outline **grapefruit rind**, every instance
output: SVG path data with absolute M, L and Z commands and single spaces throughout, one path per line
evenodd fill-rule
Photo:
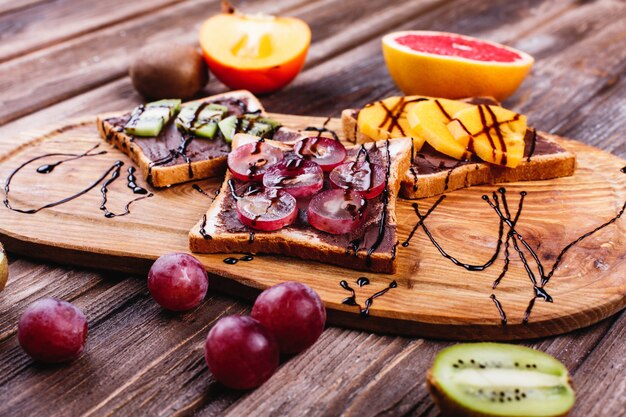
M 382 39 L 383 55 L 391 76 L 400 89 L 407 95 L 422 95 L 455 99 L 476 96 L 492 96 L 501 101 L 512 95 L 527 75 L 534 62 L 531 56 L 519 50 L 495 43 L 461 35 L 430 31 L 403 31 L 387 34 Z M 446 36 L 458 37 L 487 44 L 515 52 L 522 58 L 512 62 L 480 61 L 463 57 L 442 55 L 425 52 L 419 52 L 398 43 L 394 39 L 410 34 Z

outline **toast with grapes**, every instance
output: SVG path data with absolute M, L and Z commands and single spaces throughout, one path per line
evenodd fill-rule
M 428 197 L 474 185 L 521 181 L 542 180 L 573 175 L 575 168 L 575 155 L 557 144 L 558 137 L 528 128 L 525 116 L 503 109 L 495 100 L 483 97 L 457 101 L 419 96 L 392 97 L 366 105 L 363 109 L 347 109 L 342 112 L 343 131 L 347 140 L 356 143 L 365 143 L 383 138 L 411 137 L 413 145 L 410 165 L 403 177 L 400 194 L 403 198 L 414 199 Z
M 219 193 L 204 216 L 189 232 L 189 246 L 193 253 L 259 253 L 283 255 L 338 265 L 354 269 L 388 273 L 394 273 L 397 241 L 396 197 L 400 186 L 401 174 L 408 169 L 411 149 L 411 139 L 384 140 L 348 147 L 331 138 L 320 135 L 306 138 L 291 145 L 239 133 L 233 140 L 233 150 L 228 158 L 228 171 Z
M 225 169 L 227 156 L 230 151 L 232 138 L 236 133 L 245 132 L 284 142 L 292 142 L 302 137 L 297 131 L 283 127 L 279 122 L 268 117 L 261 103 L 251 92 L 240 90 L 212 96 L 182 104 L 179 99 L 161 100 L 140 105 L 130 112 L 97 117 L 97 125 L 103 139 L 129 156 L 138 166 L 149 184 L 155 187 L 164 187 L 188 181 L 222 175 Z

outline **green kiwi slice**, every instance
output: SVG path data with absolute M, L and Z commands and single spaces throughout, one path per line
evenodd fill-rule
M 164 99 L 136 107 L 131 114 L 130 118 L 124 127 L 125 133 L 137 136 L 151 137 L 158 136 L 163 127 L 171 118 L 175 114 L 180 110 L 181 99 Z
M 281 126 L 280 122 L 272 119 L 252 114 L 246 114 L 239 116 L 230 116 L 225 118 L 218 123 L 219 128 L 225 140 L 229 143 L 232 141 L 232 137 L 237 133 L 247 133 L 255 136 L 266 137 L 276 129 Z
M 175 122 L 177 127 L 182 131 L 187 133 L 191 133 L 197 136 L 207 138 L 213 138 L 217 130 L 217 124 L 220 120 L 227 112 L 227 107 L 215 104 L 197 103 L 193 103 L 183 107 L 178 115 Z
M 565 416 L 574 404 L 575 395 L 570 383 L 568 371 L 562 363 L 548 354 L 522 346 L 494 343 L 471 343 L 456 345 L 442 350 L 436 357 L 433 365 L 428 374 L 427 383 L 434 400 L 441 409 L 444 415 L 453 416 L 491 416 L 540 417 Z

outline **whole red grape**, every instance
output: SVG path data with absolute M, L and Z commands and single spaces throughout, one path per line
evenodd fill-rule
M 205 343 L 205 358 L 209 368 L 217 380 L 228 387 L 236 389 L 249 389 L 257 387 L 270 378 L 277 368 L 279 363 L 279 353 L 278 346 L 273 335 L 257 321 L 250 317 L 233 315 L 220 319 L 210 331 Z
M 148 275 L 148 288 L 154 300 L 165 309 L 176 311 L 183 311 L 195 308 L 203 301 L 208 289 L 208 275 L 203 265 L 194 257 L 188 254 L 180 253 L 171 253 L 159 257 L 152 266 Z
M 44 298 L 34 302 L 28 306 L 21 316 L 18 325 L 18 341 L 25 352 L 34 359 L 41 362 L 55 363 L 68 361 L 77 357 L 83 351 L 88 333 L 88 325 L 85 315 L 76 307 L 70 303 L 62 300 L 51 298 Z
M 323 331 L 326 319 L 326 311 L 324 305 L 319 296 L 313 289 L 304 284 L 296 282 L 285 282 L 269 288 L 261 293 L 256 300 L 251 315 L 274 334 L 278 342 L 281 353 L 298 353 L 311 346 L 319 337 Z

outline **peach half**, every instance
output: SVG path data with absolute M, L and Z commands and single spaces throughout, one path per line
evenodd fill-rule
M 230 10 L 232 12 L 218 14 L 205 21 L 200 29 L 200 45 L 211 72 L 222 82 L 233 89 L 246 89 L 254 93 L 267 93 L 280 89 L 293 80 L 303 67 L 311 38 L 311 32 L 308 24 L 298 18 L 245 14 Z

